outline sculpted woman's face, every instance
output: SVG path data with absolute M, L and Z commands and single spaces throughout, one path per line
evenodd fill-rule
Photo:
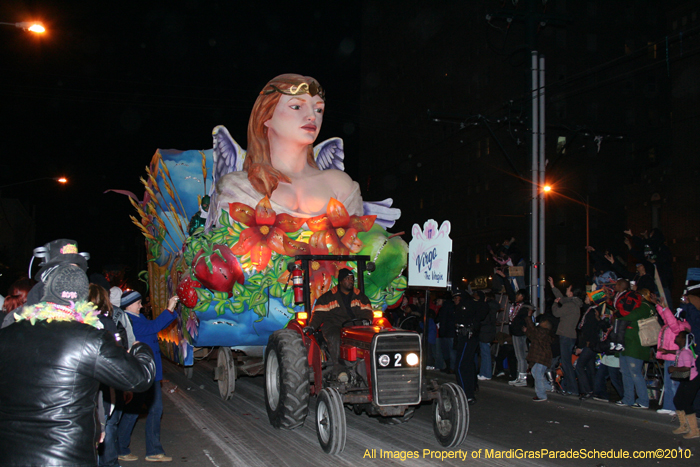
M 268 139 L 276 138 L 305 145 L 312 144 L 320 132 L 325 104 L 319 95 L 313 96 L 307 94 L 296 96 L 282 95 L 274 111 L 272 118 L 264 123 L 268 130 Z

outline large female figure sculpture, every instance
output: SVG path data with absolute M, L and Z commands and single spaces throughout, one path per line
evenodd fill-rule
M 343 152 L 341 139 L 336 138 L 323 142 L 314 150 L 313 144 L 321 130 L 325 107 L 325 93 L 315 78 L 294 74 L 283 74 L 271 80 L 260 93 L 252 109 L 248 127 L 248 147 L 246 153 L 233 141 L 223 126 L 214 129 L 215 149 L 215 162 L 214 185 L 211 192 L 214 214 L 208 224 L 210 228 L 223 210 L 227 210 L 230 202 L 240 202 L 254 207 L 263 196 L 268 196 L 273 209 L 278 213 L 286 213 L 299 217 L 310 217 L 324 213 L 330 197 L 342 202 L 350 215 L 377 214 L 379 224 L 393 223 L 400 215 L 400 210 L 390 208 L 391 201 L 363 204 L 358 183 L 353 181 L 343 170 Z

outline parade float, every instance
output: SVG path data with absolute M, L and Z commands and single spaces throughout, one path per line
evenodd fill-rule
M 177 293 L 181 304 L 175 324 L 160 333 L 162 351 L 172 360 L 191 368 L 195 348 L 220 348 L 218 365 L 224 368 L 218 378 L 222 397 L 230 398 L 237 373 L 252 375 L 262 372 L 261 356 L 272 332 L 286 327 L 300 307 L 294 301 L 288 265 L 298 255 L 367 255 L 376 266 L 373 272 L 364 271 L 365 292 L 375 309 L 383 310 L 398 303 L 406 287 L 406 279 L 402 274 L 406 266 L 408 244 L 388 231 L 400 214 L 390 199 L 379 202 L 363 202 L 358 185 L 344 173 L 343 141 L 336 137 L 314 145 L 322 121 L 323 91 L 314 79 L 297 75 L 281 75 L 267 84 L 257 99 L 250 118 L 247 151 L 234 141 L 224 126 L 213 128 L 213 148 L 204 150 L 156 150 L 142 180 L 145 191 L 143 198 L 129 197 L 138 214 L 131 219 L 141 231 L 147 244 L 149 294 L 154 315 L 163 310 L 170 295 Z M 343 261 L 324 261 L 311 264 L 309 281 L 312 302 L 336 284 L 337 269 L 355 266 Z

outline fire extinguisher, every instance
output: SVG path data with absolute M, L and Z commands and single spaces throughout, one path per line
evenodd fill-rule
M 295 304 L 299 304 L 304 303 L 303 284 L 303 272 L 300 265 L 294 262 L 290 262 L 287 267 L 287 268 L 290 273 L 289 277 L 292 281 L 294 297 Z M 284 288 L 284 292 L 286 292 L 289 282 L 289 280 Z
M 292 281 L 294 297 L 295 304 L 300 304 L 304 302 L 303 285 L 303 271 L 298 265 L 294 265 L 296 266 L 292 272 Z

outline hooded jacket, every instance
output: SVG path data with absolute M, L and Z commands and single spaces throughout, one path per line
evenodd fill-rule
M 128 354 L 107 331 L 74 321 L 39 321 L 33 325 L 25 319 L 0 330 L 0 465 L 19 466 L 96 466 L 97 462 L 96 444 L 99 434 L 96 417 L 96 404 L 100 382 L 120 390 L 140 392 L 148 389 L 153 382 L 156 370 L 151 349 L 145 344 L 136 344 Z
M 552 291 L 555 297 L 560 299 L 559 304 L 562 306 L 553 305 L 552 310 L 553 315 L 560 319 L 556 334 L 573 339 L 577 339 L 577 334 L 576 327 L 579 321 L 581 308 L 583 304 L 580 298 L 564 296 L 558 288 L 552 286 Z

